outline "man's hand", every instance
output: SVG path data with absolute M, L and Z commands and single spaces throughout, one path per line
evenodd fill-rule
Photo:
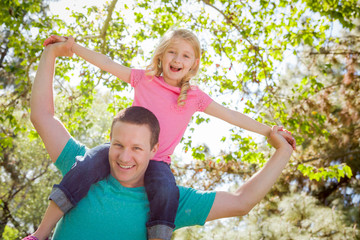
M 284 129 L 281 127 L 279 127 L 279 129 L 278 133 L 285 138 L 285 139 L 292 147 L 294 151 L 296 148 L 296 143 L 295 139 L 292 135 L 288 130 Z
M 277 149 L 283 148 L 287 148 L 291 147 L 294 151 L 296 145 L 295 140 L 288 131 L 283 129 L 283 127 L 275 126 L 273 126 L 271 131 L 270 136 L 268 139 L 268 143 L 270 144 Z
M 272 187 L 288 162 L 293 151 L 293 147 L 288 142 L 281 134 L 285 132 L 282 127 L 274 126 L 272 128 L 268 138 L 269 143 L 276 148 L 275 152 L 266 164 L 255 174 L 242 185 L 239 188 L 235 193 L 219 191 L 216 194 L 215 200 L 206 221 L 222 218 L 238 216 L 242 216 L 246 214 L 259 202 L 260 202 Z

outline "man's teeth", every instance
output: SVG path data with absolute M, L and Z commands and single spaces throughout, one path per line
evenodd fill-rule
M 119 164 L 120 167 L 123 168 L 128 169 L 134 167 L 131 165 L 132 166 L 127 166 Z

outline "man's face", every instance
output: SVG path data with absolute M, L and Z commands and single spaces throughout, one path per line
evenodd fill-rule
M 116 122 L 113 127 L 110 142 L 109 156 L 110 170 L 112 176 L 118 180 L 123 186 L 132 188 L 137 187 L 144 186 L 144 175 L 150 159 L 152 159 L 158 148 L 158 143 L 151 149 L 150 143 L 151 135 L 150 128 L 146 125 L 137 125 L 129 123 L 120 122 Z

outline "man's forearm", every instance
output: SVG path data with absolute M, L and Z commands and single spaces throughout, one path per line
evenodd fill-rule
M 260 171 L 259 171 L 254 175 L 243 185 L 239 188 L 236 194 L 241 197 L 241 201 L 245 201 L 244 202 L 249 210 L 253 208 L 270 190 L 275 182 L 282 172 L 289 160 L 292 152 L 291 146 L 290 145 L 283 148 L 277 149 L 275 153 Z
M 55 116 L 53 93 L 53 82 L 55 67 L 56 56 L 71 56 L 72 54 L 69 50 L 69 45 L 73 43 L 69 42 L 67 43 L 57 43 L 46 47 L 43 51 L 37 71 L 32 89 L 32 93 L 30 102 L 31 108 L 31 120 L 36 130 L 42 139 L 49 154 L 52 161 L 55 162 L 64 147 L 71 136 L 63 125 Z
M 208 216 L 207 221 L 226 217 L 241 216 L 246 214 L 268 193 L 275 182 L 288 162 L 292 154 L 293 148 L 279 132 L 281 128 L 277 126 L 274 126 L 271 131 L 268 141 L 271 145 L 275 147 L 276 151 L 262 169 L 260 170 L 242 185 L 235 193 L 225 192 L 217 192 L 213 206 Z
M 44 114 L 54 114 L 53 89 L 53 84 L 54 68 L 56 57 L 54 53 L 50 49 L 46 48 L 41 56 L 40 61 L 38 68 L 32 88 L 32 93 L 30 102 L 31 110 L 31 117 L 32 121 L 36 121 L 36 119 L 41 117 L 43 113 Z

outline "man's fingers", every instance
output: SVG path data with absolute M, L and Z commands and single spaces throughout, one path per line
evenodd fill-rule
M 290 134 L 291 135 L 293 134 L 289 131 L 285 129 L 284 130 L 284 131 Z
M 295 139 L 288 130 L 285 129 L 281 126 L 272 126 L 272 131 L 271 135 L 272 135 L 277 133 L 281 135 L 284 139 L 293 149 L 294 151 L 296 148 L 296 143 Z M 269 143 L 271 144 L 270 141 Z M 271 139 L 270 140 L 271 142 Z
M 282 134 L 281 134 L 292 147 L 295 151 L 296 147 L 296 142 L 294 137 L 293 137 L 291 132 L 285 129 L 281 126 L 279 128 L 278 126 L 278 131 L 282 132 Z
M 295 151 L 296 148 L 296 142 L 294 137 L 290 136 L 289 140 L 288 138 L 288 143 L 289 143 Z

